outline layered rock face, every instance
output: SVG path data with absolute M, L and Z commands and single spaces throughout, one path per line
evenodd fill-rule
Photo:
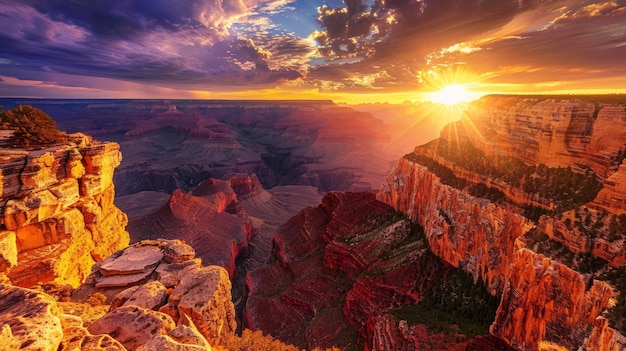
M 129 235 L 125 229 L 128 217 L 113 204 L 115 194 L 113 182 L 113 170 L 120 164 L 121 156 L 117 143 L 99 143 L 84 135 L 71 135 L 69 144 L 46 147 L 39 150 L 25 151 L 2 149 L 1 153 L 0 210 L 2 215 L 0 237 L 0 272 L 7 274 L 13 284 L 27 287 L 42 282 L 66 283 L 76 286 L 88 275 L 93 264 L 129 243 Z
M 618 169 L 623 157 L 624 141 L 626 137 L 626 106 L 587 102 L 578 100 L 566 101 L 524 99 L 517 97 L 485 97 L 471 106 L 464 122 L 451 125 L 442 132 L 442 137 L 452 140 L 454 133 L 461 132 L 460 138 L 469 140 L 486 154 L 511 156 L 533 165 L 543 164 L 549 167 L 571 167 L 579 171 L 592 170 L 604 183 L 604 187 L 593 203 L 609 210 L 614 213 L 625 213 L 624 202 L 623 170 Z
M 262 188 L 255 177 L 251 177 L 244 175 L 233 175 L 231 180 L 207 179 L 192 191 L 185 193 L 179 190 L 174 191 L 168 203 L 159 210 L 153 214 L 135 219 L 129 224 L 129 231 L 133 231 L 135 240 L 163 238 L 184 240 L 194 247 L 198 257 L 202 259 L 204 264 L 215 264 L 226 268 L 232 277 L 236 271 L 235 261 L 238 256 L 248 251 L 248 242 L 253 234 L 252 224 L 238 201 L 238 195 L 233 188 L 237 189 L 242 198 L 251 197 Z
M 614 304 L 614 289 L 605 282 L 596 280 L 599 273 L 624 264 L 624 232 L 618 215 L 622 213 L 620 190 L 624 185 L 613 180 L 619 179 L 625 135 L 621 134 L 626 122 L 625 107 L 579 101 L 543 101 L 511 97 L 487 97 L 473 104 L 461 121 L 445 128 L 439 140 L 421 147 L 400 160 L 381 188 L 377 198 L 404 213 L 422 225 L 431 248 L 436 255 L 482 280 L 502 300 L 490 332 L 520 350 L 559 349 L 619 350 L 624 347 L 622 336 L 607 326 L 600 314 Z M 539 220 L 537 213 L 546 213 Z
M 430 252 L 418 227 L 388 206 L 375 200 L 372 193 L 335 192 L 324 196 L 321 205 L 303 210 L 278 229 L 274 238 L 274 251 L 275 263 L 255 270 L 248 274 L 247 283 L 249 294 L 246 309 L 247 327 L 261 330 L 293 344 L 307 348 L 335 346 L 345 350 L 426 350 L 436 344 L 439 350 L 450 349 L 464 350 L 475 341 L 459 332 L 451 334 L 430 330 L 425 325 L 400 319 L 394 312 L 417 305 L 431 288 L 447 277 L 452 268 Z M 487 347 L 483 350 L 503 350 L 497 347 Z

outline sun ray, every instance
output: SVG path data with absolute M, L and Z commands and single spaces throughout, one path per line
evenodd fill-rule
M 453 84 L 445 86 L 442 90 L 430 94 L 430 99 L 432 102 L 449 105 L 454 105 L 463 102 L 468 102 L 474 100 L 473 94 L 467 90 L 466 86 L 462 84 Z

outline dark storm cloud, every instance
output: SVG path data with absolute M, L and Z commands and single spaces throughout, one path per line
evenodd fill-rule
M 246 13 L 246 6 L 239 0 L 223 1 L 215 0 L 138 0 L 124 1 L 92 0 L 88 1 L 76 0 L 26 0 L 14 3 L 29 6 L 48 16 L 55 21 L 66 23 L 70 23 L 85 29 L 101 39 L 109 38 L 114 39 L 127 39 L 142 35 L 148 30 L 154 30 L 161 27 L 170 30 L 186 28 L 200 28 L 219 29 L 224 19 Z
M 240 16 L 247 16 L 254 7 L 249 8 L 240 0 L 223 1 L 219 0 L 192 1 L 140 0 L 121 1 L 95 0 L 91 1 L 69 0 L 27 0 L 0 2 L 0 58 L 14 61 L 22 67 L 38 70 L 46 69 L 68 74 L 108 77 L 154 84 L 187 83 L 191 89 L 213 84 L 226 85 L 249 84 L 272 85 L 282 81 L 300 77 L 299 67 L 269 63 L 273 57 L 282 56 L 281 52 L 268 52 L 263 47 L 266 43 L 247 40 L 231 30 L 231 25 Z M 9 67 L 0 67 L 0 74 L 8 74 Z M 265 5 L 275 0 L 258 0 Z

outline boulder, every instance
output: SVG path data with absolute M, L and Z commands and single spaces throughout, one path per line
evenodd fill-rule
M 81 318 L 73 315 L 63 314 L 61 318 L 63 329 L 63 339 L 60 346 L 60 350 L 102 351 L 126 351 L 126 348 L 120 343 L 109 335 L 105 334 L 95 335 L 91 335 L 83 325 L 83 322 Z
M 104 261 L 99 267 L 100 272 L 105 276 L 118 275 L 132 275 L 142 273 L 151 272 L 164 257 L 162 250 L 154 246 L 132 246 L 125 249 L 121 255 L 112 259 Z
M 9 231 L 0 231 L 0 272 L 5 272 L 14 267 L 17 266 L 18 260 L 18 252 L 17 247 L 16 236 L 15 232 Z
M 156 311 L 148 310 L 135 306 L 122 306 L 107 314 L 102 318 L 94 322 L 88 329 L 91 334 L 108 334 L 124 345 L 127 349 L 132 351 L 149 342 L 156 337 L 162 335 L 167 335 L 168 332 L 175 328 L 175 323 L 170 316 Z
M 196 266 L 188 266 L 179 273 L 180 284 L 174 288 L 169 297 L 169 306 L 175 306 L 180 316 L 188 316 L 193 322 L 201 333 L 212 343 L 218 343 L 223 334 L 235 332 L 236 324 L 233 304 L 231 300 L 231 283 L 227 272 L 224 268 L 217 266 L 200 267 Z
M 0 320 L 3 324 L 1 332 L 2 346 L 13 345 L 18 345 L 20 350 L 57 351 L 63 337 L 63 331 L 60 318 L 61 313 L 55 300 L 46 294 L 29 289 L 12 286 L 0 283 Z
M 152 281 L 135 289 L 128 299 L 124 302 L 124 306 L 132 305 L 142 307 L 148 309 L 157 309 L 165 303 L 167 295 L 167 290 L 165 286 L 158 281 Z

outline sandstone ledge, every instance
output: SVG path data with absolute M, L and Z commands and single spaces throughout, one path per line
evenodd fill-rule
M 27 151 L 3 149 L 0 158 L 0 226 L 9 230 L 0 236 L 1 245 L 9 248 L 15 246 L 17 250 L 17 261 L 11 250 L 3 250 L 3 255 L 0 259 L 0 272 L 7 274 L 14 284 L 24 286 L 42 282 L 68 283 L 76 286 L 81 283 L 95 262 L 129 244 L 129 236 L 125 229 L 127 218 L 113 203 L 114 194 L 113 171 L 120 163 L 121 157 L 117 143 L 98 143 L 85 135 L 71 135 L 69 144 L 51 146 L 40 150 Z

